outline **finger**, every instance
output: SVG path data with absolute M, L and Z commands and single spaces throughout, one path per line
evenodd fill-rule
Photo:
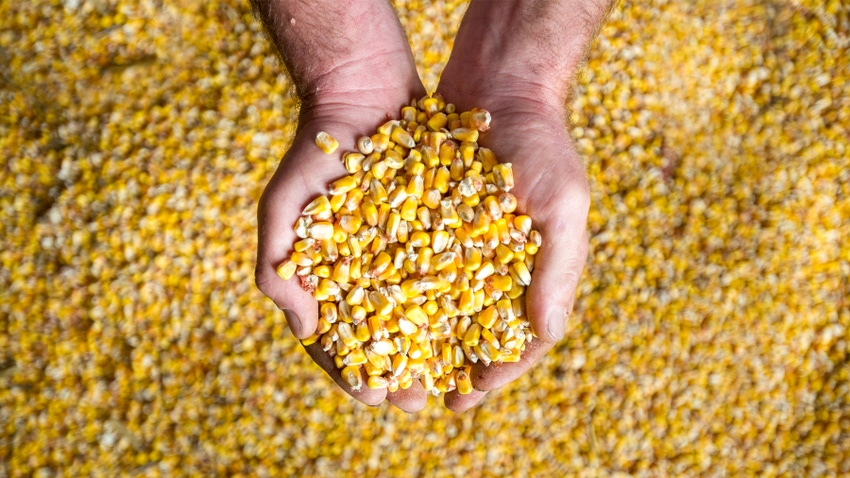
M 292 253 L 292 244 L 297 240 L 293 228 L 304 206 L 318 195 L 326 193 L 328 183 L 346 173 L 337 156 L 325 154 L 313 144 L 314 131 L 306 129 L 297 137 L 265 191 L 258 207 L 258 251 L 256 271 L 256 282 L 261 291 L 274 301 L 277 306 L 286 312 L 287 320 L 294 335 L 299 338 L 305 338 L 315 331 L 318 315 L 318 305 L 301 277 L 296 275 L 286 282 L 277 275 L 274 269 Z
M 539 338 L 547 342 L 555 343 L 563 339 L 566 320 L 573 308 L 577 286 L 587 259 L 588 243 L 586 228 L 587 209 L 584 205 L 587 201 L 584 189 L 579 187 L 572 191 L 565 191 L 560 200 L 562 204 L 554 206 L 555 213 L 543 218 L 538 224 L 543 241 L 535 257 L 531 283 L 526 293 L 526 308 L 532 328 Z
M 473 389 L 469 394 L 461 394 L 456 390 L 446 393 L 444 399 L 445 406 L 456 413 L 462 413 L 477 405 L 483 399 L 487 392 Z
M 292 213 L 296 207 L 275 207 L 280 204 L 292 204 L 283 201 L 291 200 L 281 193 L 286 189 L 279 188 L 275 189 L 268 188 L 261 201 L 258 213 L 258 251 L 255 278 L 257 286 L 264 294 L 274 301 L 277 307 L 284 311 L 289 327 L 297 338 L 302 339 L 312 334 L 316 328 L 318 312 L 317 302 L 302 285 L 302 277 L 296 275 L 288 280 L 284 280 L 276 274 L 275 268 L 292 253 L 292 244 L 296 238 L 292 229 L 295 219 Z
M 388 401 L 398 408 L 408 413 L 414 413 L 423 409 L 427 403 L 427 393 L 418 380 L 414 380 L 412 385 L 406 389 L 399 389 L 394 392 L 388 392 L 386 396 L 387 401 Z
M 501 387 L 515 380 L 521 376 L 542 358 L 555 344 L 535 339 L 527 345 L 521 356 L 520 361 L 516 362 L 498 363 L 492 363 L 487 367 L 480 361 L 472 366 L 472 379 L 474 390 L 487 391 Z
M 359 390 L 354 390 L 343 378 L 340 371 L 336 366 L 333 359 L 322 348 L 318 342 L 304 347 L 308 354 L 337 384 L 344 391 L 356 399 L 370 406 L 376 406 L 383 402 L 386 397 L 387 393 L 386 389 L 371 389 L 366 384 L 367 376 L 361 368 L 362 384 Z

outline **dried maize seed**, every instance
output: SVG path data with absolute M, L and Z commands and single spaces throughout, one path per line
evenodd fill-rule
M 328 133 L 324 131 L 319 131 L 315 137 L 315 143 L 324 153 L 328 154 L 332 154 L 338 148 L 339 144 L 337 140 L 332 136 Z
M 291 260 L 285 260 L 276 267 L 276 272 L 280 278 L 286 280 L 290 279 L 294 274 L 297 266 L 298 265 Z

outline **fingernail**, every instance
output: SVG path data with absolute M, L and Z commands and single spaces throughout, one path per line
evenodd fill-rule
M 562 309 L 555 309 L 550 312 L 547 322 L 547 327 L 551 338 L 555 341 L 559 341 L 563 338 L 565 331 L 565 321 L 567 313 Z
M 292 311 L 287 309 L 283 309 L 287 322 L 294 335 L 297 337 L 301 336 L 302 329 L 302 325 L 297 315 Z

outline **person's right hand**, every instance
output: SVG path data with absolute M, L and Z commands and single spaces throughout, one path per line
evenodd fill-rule
M 346 44 L 347 50 L 339 53 L 349 59 L 316 72 L 316 58 L 292 58 L 304 48 L 287 57 L 291 75 L 300 79 L 311 78 L 308 84 L 298 85 L 302 103 L 296 136 L 262 195 L 258 209 L 258 251 L 255 275 L 258 288 L 284 312 L 290 328 L 296 338 L 303 339 L 314 333 L 317 327 L 318 305 L 312 294 L 302 290 L 298 276 L 285 281 L 276 274 L 275 268 L 292 254 L 294 242 L 298 240 L 293 228 L 304 207 L 318 195 L 327 194 L 328 184 L 348 174 L 340 159 L 344 151 L 356 151 L 355 139 L 361 136 L 373 134 L 377 126 L 399 115 L 400 107 L 425 94 L 415 68 L 409 46 L 397 18 L 387 4 L 362 5 L 373 21 L 361 27 L 380 30 L 381 44 L 369 44 L 360 52 L 358 44 Z M 390 393 L 385 389 L 370 390 L 365 384 L 356 392 L 343 380 L 333 360 L 317 342 L 305 348 L 314 361 L 329 374 L 341 388 L 355 398 L 369 405 L 378 405 L 386 399 L 399 408 L 409 412 L 421 409 L 426 403 L 426 393 L 418 382 L 408 389 Z M 316 146 L 315 137 L 318 131 L 326 131 L 340 142 L 338 150 L 329 156 Z M 353 10 L 346 10 L 346 14 L 354 15 Z M 292 41 L 304 40 L 302 36 Z

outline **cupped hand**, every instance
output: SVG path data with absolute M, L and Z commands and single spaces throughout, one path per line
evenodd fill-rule
M 473 392 L 464 396 L 455 391 L 446 394 L 445 401 L 447 408 L 460 412 L 475 406 L 488 391 L 498 388 L 520 377 L 542 358 L 564 335 L 566 321 L 571 313 L 579 279 L 585 264 L 588 251 L 586 224 L 590 198 L 585 170 L 566 128 L 565 104 L 561 96 L 520 79 L 502 76 L 499 84 L 488 85 L 484 93 L 462 87 L 466 80 L 453 75 L 448 77 L 444 76 L 440 86 L 442 94 L 462 111 L 479 106 L 492 112 L 491 128 L 479 137 L 479 144 L 492 149 L 499 161 L 512 163 L 515 180 L 514 193 L 518 200 L 517 210 L 529 215 L 544 240 L 536 256 L 531 285 L 526 292 L 526 311 L 536 337 L 526 348 L 518 363 L 496 363 L 486 366 L 479 362 L 472 367 Z
M 343 151 L 356 151 L 355 140 L 361 136 L 373 132 L 378 125 L 397 115 L 400 107 L 414 97 L 420 97 L 424 91 L 415 72 L 411 76 L 408 71 L 393 77 L 383 85 L 371 87 L 363 86 L 365 76 L 355 74 L 347 92 L 324 92 L 317 101 L 302 105 L 296 136 L 262 195 L 258 209 L 258 254 L 255 274 L 257 286 L 283 311 L 292 333 L 300 340 L 314 333 L 317 327 L 318 304 L 312 294 L 302 289 L 298 275 L 284 281 L 275 272 L 275 267 L 291 255 L 294 242 L 298 240 L 293 227 L 303 208 L 318 195 L 327 194 L 328 184 L 348 174 L 340 159 Z M 309 355 L 349 395 L 369 405 L 378 405 L 386 399 L 398 408 L 410 412 L 423 408 L 426 403 L 426 393 L 418 382 L 408 389 L 390 393 L 385 389 L 370 389 L 364 385 L 359 391 L 353 390 L 343 379 L 332 358 L 324 351 L 318 342 L 304 347 Z M 339 141 L 339 149 L 332 154 L 325 154 L 314 142 L 318 131 L 326 131 Z

